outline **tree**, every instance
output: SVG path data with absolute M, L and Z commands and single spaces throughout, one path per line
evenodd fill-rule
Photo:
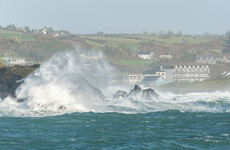
M 97 32 L 96 35 L 101 36 L 106 35 L 102 32 Z
M 161 36 L 165 33 L 163 32 L 165 31 L 161 30 L 157 33 Z
M 56 31 L 52 28 L 50 27 L 48 28 L 44 27 L 46 28 L 48 33 L 52 33 Z
M 32 31 L 30 29 L 28 26 L 27 26 L 25 26 L 24 29 L 27 33 Z
M 149 33 L 151 34 L 149 35 L 156 36 L 156 33 L 152 32 L 153 33 Z
M 223 46 L 222 53 L 229 53 L 230 51 L 230 31 L 228 31 L 228 33 L 227 31 L 225 35 L 227 39 L 224 41 Z
M 6 28 L 8 30 L 16 31 L 17 28 L 16 27 L 14 24 L 8 24 Z
M 227 31 L 225 35 L 228 41 L 229 39 L 230 41 L 230 31 L 229 31 L 228 32 Z
M 176 35 L 178 36 L 182 36 L 183 35 L 181 30 L 179 30 Z
M 145 35 L 149 35 L 147 31 L 142 31 L 142 33 L 140 34 Z
M 174 34 L 172 30 L 168 30 L 167 35 L 168 37 L 172 37 Z
M 206 38 L 210 37 L 210 33 L 208 32 L 206 32 L 202 35 Z

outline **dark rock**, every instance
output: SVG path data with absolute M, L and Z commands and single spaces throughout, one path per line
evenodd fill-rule
M 113 98 L 118 99 L 118 98 L 122 98 L 126 97 L 128 93 L 125 91 L 118 90 L 113 96 Z
M 15 65 L 17 66 L 7 67 L 1 67 L 0 70 L 0 98 L 3 99 L 4 99 L 9 96 L 15 97 L 15 91 L 17 88 L 21 83 L 23 78 L 24 78 L 38 68 L 40 65 L 27 66 L 23 66 Z M 21 82 L 16 82 L 19 81 Z
M 25 101 L 25 99 L 17 99 L 17 102 L 21 102 Z
M 128 96 L 133 98 L 138 97 L 140 97 L 142 99 L 152 100 L 158 98 L 159 96 L 155 91 L 155 90 L 150 88 L 148 89 L 143 90 L 142 88 L 137 85 L 135 85 L 134 89 L 133 89 L 129 92 Z
M 143 90 L 142 88 L 137 85 L 135 85 L 134 89 L 133 89 L 128 93 L 124 91 L 120 91 L 120 90 L 116 92 L 113 96 L 115 99 L 120 98 L 131 98 L 131 99 L 135 98 L 139 98 L 149 100 L 158 99 L 159 95 L 155 92 L 155 90 L 150 88 L 148 89 Z
M 64 106 L 60 106 L 59 109 L 66 109 L 66 107 Z

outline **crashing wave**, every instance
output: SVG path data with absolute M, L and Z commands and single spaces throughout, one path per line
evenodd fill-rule
M 230 112 L 230 92 L 197 93 L 179 94 L 168 93 L 152 90 L 154 89 L 143 89 L 136 85 L 130 92 L 120 91 L 116 91 L 122 87 L 117 88 L 108 86 L 109 77 L 114 70 L 109 64 L 104 61 L 99 53 L 100 57 L 96 57 L 95 54 L 88 53 L 84 54 L 84 58 L 79 52 L 63 52 L 54 55 L 51 59 L 44 63 L 33 73 L 26 77 L 16 91 L 15 98 L 9 97 L 0 102 L 0 116 L 39 116 L 56 115 L 75 112 L 98 112 L 103 113 L 107 112 L 130 113 L 143 113 L 159 111 L 164 111 L 174 109 L 182 111 L 193 111 L 216 112 Z

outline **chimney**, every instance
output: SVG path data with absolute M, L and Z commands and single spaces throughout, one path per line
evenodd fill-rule
M 164 69 L 162 68 L 164 67 L 160 66 L 160 70 Z

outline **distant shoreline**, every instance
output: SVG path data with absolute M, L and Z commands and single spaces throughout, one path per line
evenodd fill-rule
M 177 94 L 182 94 L 196 92 L 209 92 L 222 91 L 226 91 L 230 90 L 230 77 L 218 77 L 216 78 L 211 78 L 207 80 L 203 81 L 191 82 L 176 82 L 165 85 L 159 87 L 155 87 L 155 89 L 159 90 L 159 91 L 176 93 Z

